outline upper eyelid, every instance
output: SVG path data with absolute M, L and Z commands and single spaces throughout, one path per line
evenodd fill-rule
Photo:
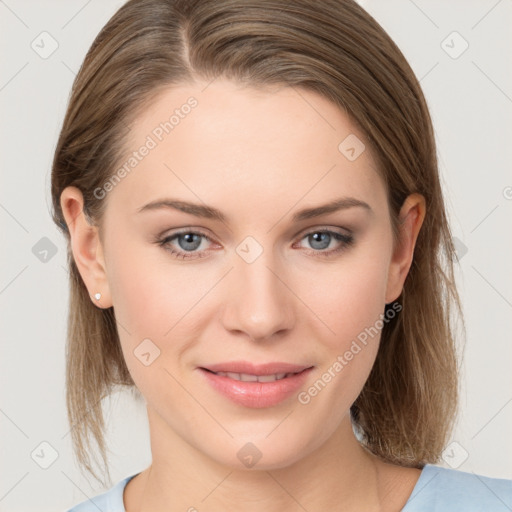
M 327 231 L 327 232 L 331 232 L 335 233 L 340 234 L 352 235 L 352 231 L 347 228 L 336 227 L 324 226 L 319 226 L 321 227 L 306 228 L 302 231 L 296 236 L 301 236 L 299 235 L 305 236 L 311 233 Z M 343 232 L 338 231 L 343 229 Z

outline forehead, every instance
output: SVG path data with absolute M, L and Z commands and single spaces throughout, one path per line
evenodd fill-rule
M 118 167 L 124 166 L 127 173 L 108 198 L 134 210 L 144 202 L 170 195 L 232 209 L 254 206 L 261 208 L 275 208 L 276 201 L 289 208 L 301 201 L 301 206 L 342 195 L 361 196 L 361 200 L 379 202 L 385 197 L 385 190 L 364 137 L 344 111 L 319 94 L 303 89 L 280 86 L 269 88 L 248 87 L 226 80 L 217 79 L 211 83 L 196 83 L 170 87 L 162 91 L 146 106 L 133 124 L 126 145 L 126 152 Z

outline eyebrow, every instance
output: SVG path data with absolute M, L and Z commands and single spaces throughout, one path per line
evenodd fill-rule
M 227 216 L 219 210 L 213 207 L 190 202 L 186 201 L 170 199 L 162 199 L 148 203 L 136 210 L 136 214 L 146 211 L 152 211 L 162 209 L 174 209 L 199 217 L 216 220 L 223 222 L 228 222 Z M 352 197 L 343 197 L 322 205 L 303 209 L 295 213 L 292 217 L 292 221 L 296 222 L 313 218 L 339 211 L 355 207 L 360 207 L 373 214 L 373 211 L 368 203 Z

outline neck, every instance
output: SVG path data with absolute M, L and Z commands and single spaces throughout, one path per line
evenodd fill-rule
M 384 499 L 390 505 L 389 493 L 396 487 L 389 478 L 389 472 L 383 470 L 390 466 L 379 461 L 365 450 L 356 439 L 348 416 L 343 420 L 338 429 L 323 445 L 286 467 L 269 470 L 261 469 L 241 470 L 219 464 L 187 443 L 172 430 L 157 413 L 148 408 L 152 442 L 151 446 L 153 459 L 151 466 L 143 472 L 135 490 L 125 494 L 126 512 L 155 512 L 173 509 L 193 512 L 206 509 L 212 512 L 240 511 L 253 512 L 264 510 L 270 512 L 284 512 L 300 510 L 319 510 L 323 509 L 379 511 L 387 509 L 381 505 Z M 418 476 L 419 472 L 406 490 L 409 495 Z M 405 504 L 403 494 L 400 503 Z

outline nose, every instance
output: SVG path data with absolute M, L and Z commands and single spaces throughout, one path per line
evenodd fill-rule
M 226 298 L 222 315 L 222 321 L 225 329 L 235 333 L 242 333 L 252 340 L 259 341 L 270 339 L 292 329 L 296 318 L 294 310 L 293 294 L 286 282 L 286 273 L 275 261 L 269 252 L 264 251 L 255 262 L 248 263 L 241 259 L 235 262 L 234 269 L 230 272 L 226 289 Z

